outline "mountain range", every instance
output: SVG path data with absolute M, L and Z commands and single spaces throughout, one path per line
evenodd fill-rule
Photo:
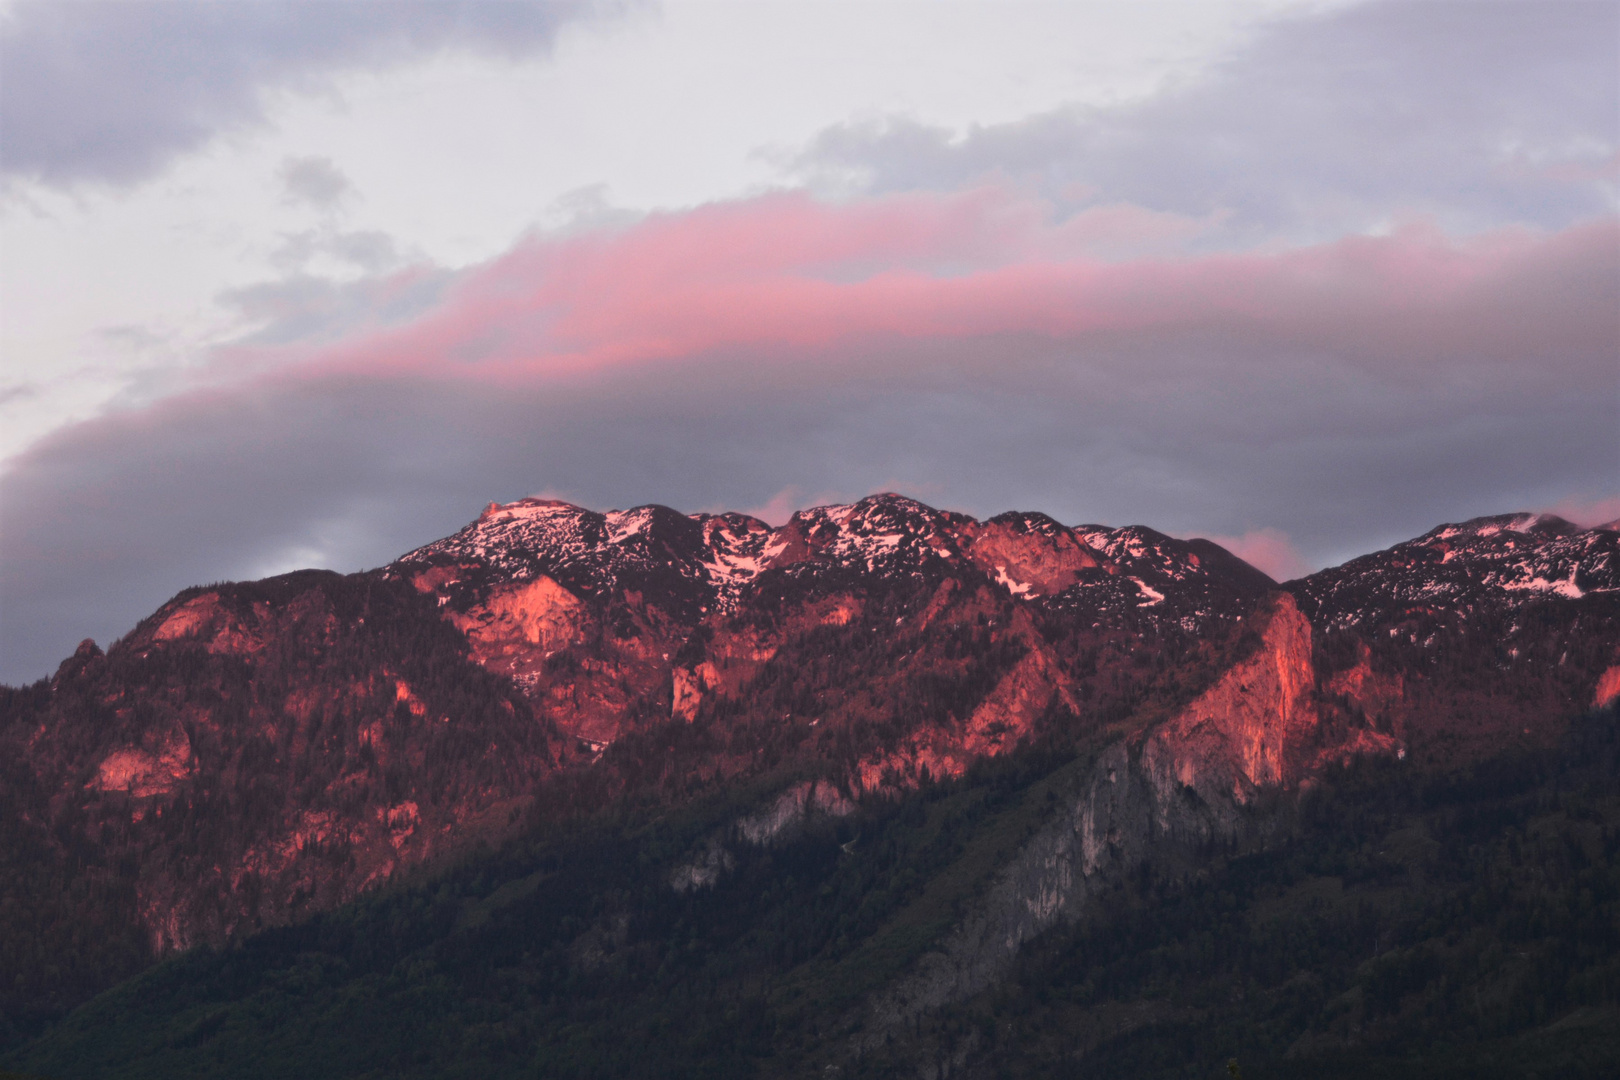
M 1620 896 L 1620 819 L 1607 766 L 1620 683 L 1620 523 L 1586 530 L 1547 514 L 1479 517 L 1280 585 L 1213 542 L 1008 512 L 983 521 L 889 494 L 799 512 L 779 528 L 743 514 L 682 514 L 659 505 L 601 513 L 541 498 L 490 506 L 462 531 L 363 574 L 314 571 L 185 589 L 104 652 L 89 640 L 49 680 L 0 691 L 0 972 L 0 1050 L 48 1076 L 268 1075 L 626 1075 L 625 1046 L 639 1045 L 671 1075 L 1047 1075 L 1050 1064 L 1189 1076 L 1203 1030 L 1248 1031 L 1263 1074 L 1331 1075 L 1331 1061 L 1412 1059 L 1418 1013 L 1461 1046 L 1522 1045 L 1567 1022 L 1574 1071 L 1619 1062 L 1620 953 L 1588 934 L 1544 1010 L 1478 1000 L 1470 1021 L 1457 964 L 1487 969 L 1491 932 L 1447 945 L 1427 904 L 1477 904 L 1447 925 L 1482 926 L 1524 897 L 1491 876 L 1530 819 L 1582 852 L 1568 895 L 1600 924 Z M 1346 925 L 1374 926 L 1369 957 L 1281 962 L 1251 993 L 1316 1002 L 1291 1020 L 1255 1019 L 1192 975 L 1196 1003 L 1131 983 L 1169 946 L 1152 934 L 1208 935 L 1219 911 L 1261 926 L 1268 905 L 1311 913 L 1326 958 Z M 394 1033 L 391 1051 L 334 1035 L 334 1016 L 386 1000 L 379 978 L 412 994 L 487 1002 L 477 1018 Z M 1082 992 L 1065 949 L 1095 958 L 1138 938 L 1142 944 Z M 666 1005 L 674 988 L 734 1019 L 720 1032 Z M 1498 956 L 1495 971 L 1509 1002 L 1527 975 Z M 1451 865 L 1449 843 L 1466 833 L 1483 863 Z M 1387 975 L 1394 1005 L 1370 1006 Z M 1358 880 L 1368 858 L 1396 867 Z

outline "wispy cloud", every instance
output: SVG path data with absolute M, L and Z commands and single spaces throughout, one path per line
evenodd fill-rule
M 823 190 L 866 193 L 958 189 L 991 180 L 1027 186 L 1068 207 L 1120 202 L 1196 219 L 1223 215 L 1205 244 L 1242 245 L 1282 237 L 1296 243 L 1370 228 L 1411 213 L 1434 217 L 1450 230 L 1473 231 L 1517 221 L 1554 229 L 1615 208 L 1620 197 L 1612 164 L 1620 144 L 1620 52 L 1620 7 L 1606 1 L 1441 3 L 1389 0 L 1277 21 L 1245 49 L 1149 98 L 1110 107 L 1063 107 L 1015 121 L 956 130 L 902 116 L 872 117 L 832 126 L 784 165 L 788 176 Z
M 287 157 L 279 171 L 284 191 L 284 202 L 302 204 L 324 211 L 332 210 L 355 192 L 351 180 L 327 157 L 317 156 Z
M 1620 521 L 1620 494 L 1594 497 L 1571 497 L 1560 500 L 1552 505 L 1549 511 L 1574 523 L 1588 528 Z M 1620 460 L 1615 464 L 1620 470 Z
M 1296 549 L 1287 534 L 1275 528 L 1268 527 L 1249 531 L 1237 536 L 1213 536 L 1207 537 L 1279 582 L 1287 581 L 1303 576 L 1320 567 L 1312 566 Z
M 55 0 L 13 0 L 0 23 L 0 67 L 5 73 L 5 94 L 0 96 L 0 168 L 7 175 L 62 185 L 88 181 L 126 185 L 153 175 L 177 155 L 198 149 L 223 132 L 265 122 L 265 91 L 280 89 L 311 89 L 339 72 L 400 64 L 456 48 L 514 58 L 547 53 L 567 22 L 626 8 L 628 3 L 593 3 L 588 0 L 393 0 L 387 4 L 365 0 L 124 0 L 120 2 L 62 3 Z

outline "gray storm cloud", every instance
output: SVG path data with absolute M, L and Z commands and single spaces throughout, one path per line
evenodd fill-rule
M 177 155 L 200 148 L 221 132 L 264 121 L 262 94 L 268 89 L 319 86 L 321 79 L 341 71 L 394 64 L 457 48 L 515 58 L 547 51 L 566 22 L 627 6 L 574 0 L 168 0 L 85 3 L 21 0 L 10 5 L 0 26 L 0 172 L 57 185 L 87 181 L 126 184 L 152 176 Z
M 1385 223 L 1392 215 L 1424 213 L 1451 231 L 1470 231 L 1514 220 L 1553 229 L 1617 208 L 1620 176 L 1620 6 L 1608 1 L 1413 3 L 1400 0 L 1352 7 L 1323 17 L 1284 19 L 1234 55 L 1144 101 L 1103 108 L 1070 108 L 959 133 L 902 118 L 861 121 L 824 130 L 790 165 L 791 174 L 822 186 L 871 193 L 925 189 L 952 190 L 990 178 L 1009 178 L 1073 203 L 1125 202 L 1189 215 L 1228 214 L 1227 227 L 1210 239 L 1233 244 L 1268 238 L 1312 239 Z

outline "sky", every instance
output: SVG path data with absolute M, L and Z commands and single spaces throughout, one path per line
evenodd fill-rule
M 1591 524 L 1620 517 L 1620 0 L 1219 0 L 1029 3 L 1012 0 L 577 0 L 0 0 L 0 681 L 47 676 L 84 636 L 108 644 L 184 586 L 316 567 L 372 568 L 466 524 L 488 503 L 541 494 L 604 510 L 658 502 L 689 512 L 740 509 L 779 523 L 795 509 L 890 490 L 982 517 L 1010 509 L 1215 538 L 1282 580 L 1472 516 L 1539 509 Z

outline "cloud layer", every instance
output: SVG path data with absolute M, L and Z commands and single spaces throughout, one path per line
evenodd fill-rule
M 1225 226 L 1208 238 L 1231 244 L 1284 235 L 1300 240 L 1367 228 L 1403 214 L 1431 215 L 1449 229 L 1467 231 L 1515 220 L 1554 229 L 1615 208 L 1620 169 L 1620 92 L 1616 94 L 1620 7 L 1608 1 L 1414 3 L 1397 0 L 1349 7 L 1324 18 L 1294 18 L 1274 25 L 1247 48 L 1201 75 L 1144 101 L 1110 108 L 1070 108 L 959 133 L 903 118 L 870 119 L 829 129 L 792 161 L 793 174 L 838 191 L 954 190 L 993 177 L 1033 186 L 1053 199 L 1078 204 L 1119 201 L 1190 217 L 1221 214 Z
M 263 122 L 267 91 L 315 88 L 336 72 L 394 64 L 457 48 L 515 58 L 549 50 L 561 26 L 604 6 L 584 0 L 316 0 L 125 0 L 121 2 L 63 3 L 52 0 L 14 0 L 0 26 L 0 69 L 5 71 L 5 93 L 0 96 L 0 171 L 57 185 L 86 181 L 126 184 L 152 176 L 178 154 L 198 149 L 221 132 Z
M 462 525 L 484 502 L 545 490 L 601 507 L 660 501 L 688 509 L 764 504 L 786 486 L 853 497 L 889 487 L 980 514 L 1027 507 L 1063 518 L 1239 536 L 1276 568 L 1289 557 L 1277 529 L 1315 566 L 1412 535 L 1442 520 L 1607 493 L 1620 453 L 1613 392 L 1620 226 L 1606 218 L 1549 235 L 1517 227 L 1458 241 L 1425 227 L 1283 251 L 1102 261 L 1086 253 L 1092 234 L 1017 196 L 991 190 L 952 196 L 898 196 L 837 207 L 786 194 L 657 217 L 615 232 L 525 240 L 506 256 L 438 283 L 403 320 L 381 326 L 387 298 L 410 289 L 412 273 L 374 287 L 377 306 L 337 337 L 300 332 L 296 302 L 281 333 L 220 353 L 207 385 L 149 408 L 116 414 L 60 432 L 11 462 L 5 483 L 6 557 L 0 568 L 6 678 L 34 676 L 85 633 L 119 634 L 172 591 L 195 580 L 263 575 L 300 565 L 371 566 Z
M 658 501 L 687 510 L 771 506 L 892 489 L 982 516 L 1013 508 L 1223 538 L 1279 575 L 1328 564 L 1479 513 L 1613 505 L 1620 468 L 1620 234 L 1613 169 L 1619 136 L 1614 4 L 1370 4 L 1276 25 L 1239 55 L 1148 100 L 1102 109 L 1065 109 L 960 136 L 897 120 L 832 129 L 795 159 L 804 187 L 522 236 L 502 256 L 467 268 L 409 265 L 384 235 L 339 228 L 347 177 L 323 157 L 289 158 L 280 176 L 287 197 L 324 215 L 320 228 L 288 235 L 275 258 L 288 277 L 225 293 L 221 303 L 259 324 L 255 332 L 199 358 L 181 392 L 56 431 L 7 463 L 0 479 L 0 680 L 42 676 L 84 636 L 115 637 L 182 586 L 311 566 L 374 566 L 463 525 L 488 501 L 544 492 L 605 509 Z M 519 51 L 544 48 L 571 7 L 407 4 L 400 29 L 343 4 L 283 25 L 285 5 L 247 5 L 263 35 L 215 5 L 146 8 L 127 53 L 60 106 L 65 137 L 27 132 L 8 168 L 54 181 L 131 179 L 258 111 L 260 91 L 353 65 L 460 44 Z M 24 87 L 49 81 L 41 66 L 114 54 L 118 12 L 76 20 L 23 4 L 4 41 L 50 45 L 21 68 Z M 105 121 L 129 133 L 99 140 L 94 102 L 135 86 Z M 341 283 L 318 276 L 322 259 L 354 269 Z M 186 60 L 169 76 L 163 48 Z

